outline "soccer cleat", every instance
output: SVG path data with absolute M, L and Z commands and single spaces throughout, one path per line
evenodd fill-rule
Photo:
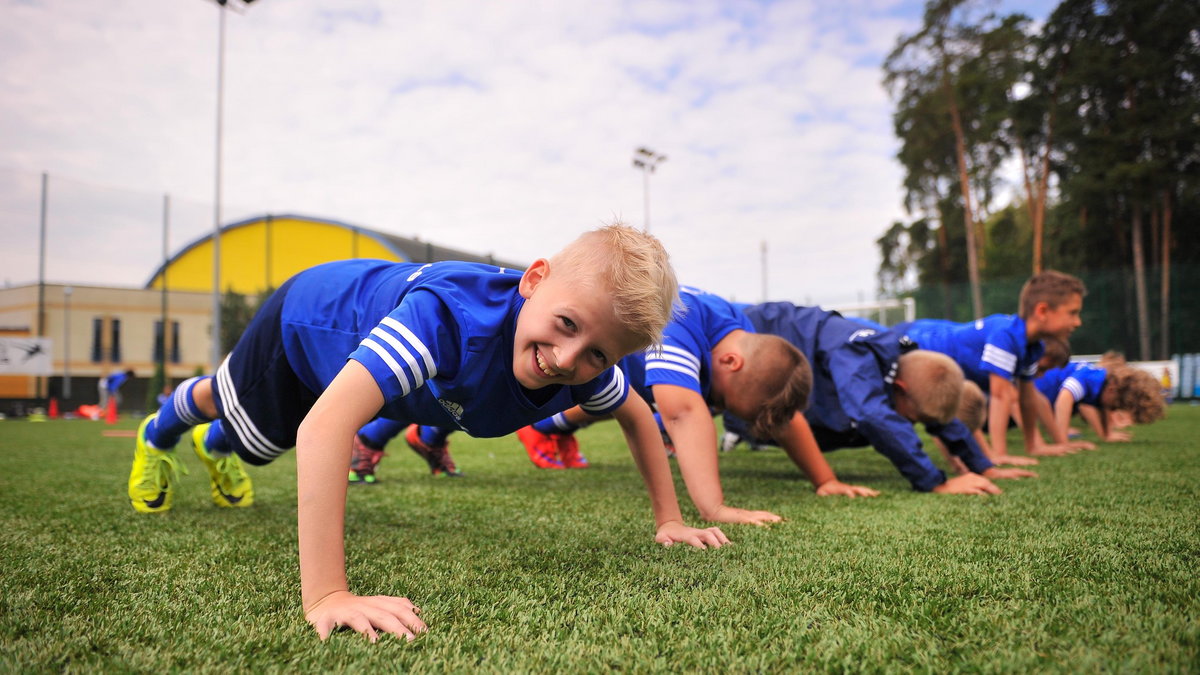
M 128 494 L 131 504 L 136 511 L 143 513 L 165 512 L 171 508 L 174 494 L 174 484 L 180 472 L 187 474 L 186 468 L 179 464 L 178 459 L 171 450 L 162 450 L 154 447 L 146 440 L 146 428 L 157 415 L 151 415 L 142 422 L 137 431 L 135 455 L 128 484 Z
M 433 475 L 438 476 L 461 477 L 462 473 L 458 471 L 448 449 L 448 443 L 444 443 L 438 446 L 430 446 L 421 440 L 418 425 L 413 424 L 406 430 L 405 439 L 412 450 L 426 461 L 430 468 Z
M 196 454 L 208 471 L 210 478 L 212 500 L 217 506 L 226 508 L 233 507 L 242 508 L 252 505 L 254 497 L 252 482 L 245 470 L 240 459 L 234 454 L 223 456 L 213 456 L 205 445 L 205 436 L 211 424 L 203 424 L 192 429 L 192 440 Z
M 580 453 L 578 440 L 572 432 L 565 434 L 556 434 L 549 436 L 557 444 L 558 457 L 562 465 L 567 468 L 584 468 L 588 467 L 589 463 L 586 457 Z
M 559 445 L 552 436 L 541 433 L 531 426 L 520 428 L 516 433 L 526 450 L 530 460 L 539 468 L 546 469 L 562 469 L 566 468 L 564 464 L 558 457 Z
M 380 448 L 374 448 L 365 444 L 359 434 L 355 433 L 352 443 L 352 454 L 349 475 L 349 482 L 358 485 L 372 485 L 378 483 L 375 474 L 375 469 L 384 455 L 384 450 Z

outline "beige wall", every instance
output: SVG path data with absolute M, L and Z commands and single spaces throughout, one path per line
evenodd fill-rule
M 73 285 L 68 308 L 63 284 L 46 284 L 45 289 L 45 335 L 53 341 L 52 356 L 55 376 L 62 376 L 66 373 L 68 347 L 64 338 L 69 328 L 69 370 L 72 377 L 96 377 L 130 367 L 138 377 L 149 378 L 154 374 L 154 323 L 161 319 L 161 293 L 156 290 L 99 287 Z M 179 321 L 179 363 L 167 362 L 167 377 L 184 378 L 192 375 L 198 367 L 207 372 L 211 346 L 210 337 L 212 297 L 209 293 L 169 292 L 168 297 L 168 322 Z M 38 286 L 34 285 L 0 289 L 0 334 L 37 336 Z M 32 397 L 36 395 L 36 378 L 25 376 L 0 376 L 0 397 Z M 115 364 L 111 359 L 111 328 L 114 318 L 120 321 L 121 361 Z M 98 317 L 102 322 L 102 361 L 92 361 L 93 323 Z M 170 355 L 170 331 L 168 327 L 168 359 Z

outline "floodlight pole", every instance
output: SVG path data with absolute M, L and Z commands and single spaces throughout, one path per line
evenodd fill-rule
M 650 229 L 650 208 L 649 175 L 654 172 L 658 164 L 666 160 L 667 156 L 656 152 L 643 146 L 636 149 L 632 161 L 634 167 L 641 170 L 643 174 L 644 192 L 644 231 L 648 233 Z
M 48 173 L 44 171 L 41 177 L 41 194 L 39 224 L 38 291 L 37 314 L 37 335 L 39 339 L 45 337 L 45 290 L 46 240 L 48 192 Z M 39 374 L 36 378 L 36 398 L 40 400 L 43 396 L 43 386 L 44 378 Z
M 63 389 L 62 393 L 64 404 L 71 398 L 72 393 L 72 389 L 70 365 L 71 361 L 70 339 L 70 303 L 73 290 L 71 286 L 63 286 L 64 304 L 64 370 Z
M 226 0 L 217 0 L 219 18 L 218 31 L 216 128 L 214 220 L 213 229 L 213 274 L 212 307 L 213 317 L 211 366 L 214 373 L 220 364 L 223 353 L 221 342 L 220 260 L 220 237 L 222 194 L 223 99 Z M 166 327 L 164 324 L 164 350 L 165 344 Z
M 762 297 L 762 302 L 767 302 L 768 298 L 768 276 L 767 272 L 768 258 L 768 245 L 766 240 L 761 240 L 761 275 Z

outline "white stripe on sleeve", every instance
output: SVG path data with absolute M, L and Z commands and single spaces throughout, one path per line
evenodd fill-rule
M 1017 361 L 1017 356 L 991 344 L 986 344 L 984 350 L 982 357 L 982 361 L 997 367 L 1006 372 L 1011 373 L 1015 372 Z
M 403 368 L 387 350 L 369 337 L 362 341 L 361 345 L 370 349 L 378 355 L 389 367 L 395 375 L 402 389 L 402 396 L 408 395 L 411 390 L 411 386 Z

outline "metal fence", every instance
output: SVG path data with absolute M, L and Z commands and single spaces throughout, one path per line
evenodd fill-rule
M 1161 267 L 1148 266 L 1146 273 L 1149 325 L 1149 345 L 1144 350 L 1140 343 L 1135 284 L 1132 268 L 1087 272 L 1065 269 L 1060 271 L 1074 274 L 1082 279 L 1087 288 L 1082 315 L 1083 324 L 1071 337 L 1072 351 L 1077 354 L 1100 353 L 1110 350 L 1122 351 L 1130 360 L 1155 360 L 1168 359 L 1177 354 L 1200 352 L 1200 264 L 1177 264 L 1170 267 L 1169 312 L 1164 322 L 1161 310 Z M 918 318 L 942 318 L 962 322 L 974 319 L 971 307 L 969 284 L 960 283 L 947 286 L 935 285 L 919 289 L 910 295 L 916 300 Z M 982 285 L 984 315 L 1017 312 L 1020 289 L 1026 279 L 1019 278 L 984 281 Z

